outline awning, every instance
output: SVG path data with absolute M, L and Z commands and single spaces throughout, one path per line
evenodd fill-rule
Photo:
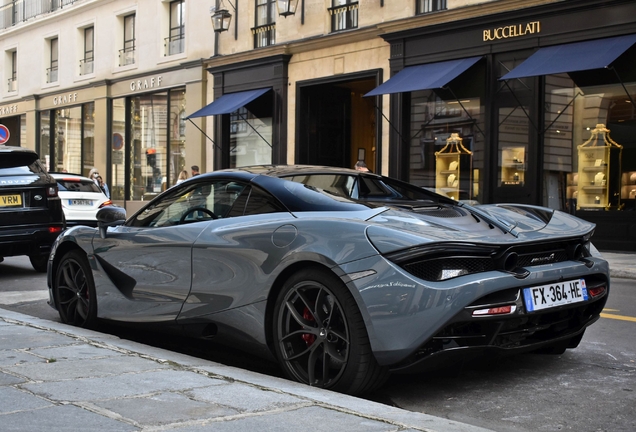
M 445 86 L 451 81 L 467 70 L 483 57 L 480 56 L 468 58 L 406 67 L 388 80 L 370 92 L 364 95 L 365 97 L 421 90 L 437 89 Z
M 244 106 L 266 93 L 271 88 L 263 88 L 241 92 L 225 94 L 208 105 L 192 114 L 185 118 L 187 119 L 231 113 Z
M 560 45 L 541 48 L 522 63 L 499 79 L 504 80 L 553 74 L 574 72 L 605 68 L 613 62 L 636 42 L 636 34 Z

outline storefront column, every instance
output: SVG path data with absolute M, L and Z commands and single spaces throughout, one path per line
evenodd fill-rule
M 111 145 L 111 139 L 108 132 L 108 100 L 105 98 L 95 99 L 95 105 L 94 132 L 95 136 L 94 161 L 95 166 L 102 175 L 107 185 L 111 184 L 109 177 L 106 177 L 108 172 L 107 156 Z
M 206 131 L 206 117 L 201 118 L 195 118 L 191 120 L 197 127 L 191 124 L 189 119 L 186 124 L 186 138 L 185 147 L 186 151 L 185 160 L 185 169 L 190 173 L 190 167 L 194 165 L 199 166 L 201 173 L 213 170 L 213 165 L 208 166 L 206 158 L 206 145 L 212 155 L 213 151 L 213 145 L 200 130 Z M 196 111 L 206 104 L 206 82 L 202 80 L 195 82 L 186 84 L 186 113 L 191 113 Z

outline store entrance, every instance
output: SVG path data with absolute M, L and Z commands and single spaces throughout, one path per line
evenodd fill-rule
M 376 113 L 372 98 L 364 98 L 363 95 L 375 88 L 375 78 L 368 79 L 330 83 L 301 87 L 299 93 L 299 102 L 296 129 L 297 129 L 297 163 L 341 167 L 353 167 L 358 160 L 363 160 L 371 171 L 377 172 L 376 167 Z

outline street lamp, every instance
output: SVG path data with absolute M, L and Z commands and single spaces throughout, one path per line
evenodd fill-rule
M 227 9 L 217 9 L 213 6 L 211 9 L 212 14 L 211 17 L 214 32 L 218 33 L 229 30 L 229 28 L 232 16 Z
M 294 15 L 298 4 L 298 0 L 277 0 L 277 6 L 278 14 L 286 18 L 287 16 Z

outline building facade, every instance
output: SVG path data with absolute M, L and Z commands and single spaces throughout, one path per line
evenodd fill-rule
M 634 125 L 636 86 L 636 3 L 626 0 L 488 0 L 297 0 L 293 15 L 277 8 L 277 0 L 133 1 L 58 0 L 31 19 L 14 7 L 29 0 L 5 1 L 0 39 L 5 85 L 0 90 L 0 121 L 11 129 L 12 144 L 35 148 L 51 169 L 86 173 L 93 166 L 106 172 L 114 198 L 132 210 L 175 182 L 180 170 L 196 163 L 203 171 L 267 163 L 310 164 L 351 167 L 362 159 L 372 171 L 387 174 L 456 198 L 481 202 L 524 202 L 567 211 L 597 223 L 595 243 L 607 250 L 636 250 L 636 165 Z M 215 32 L 213 26 L 229 22 L 226 31 Z

